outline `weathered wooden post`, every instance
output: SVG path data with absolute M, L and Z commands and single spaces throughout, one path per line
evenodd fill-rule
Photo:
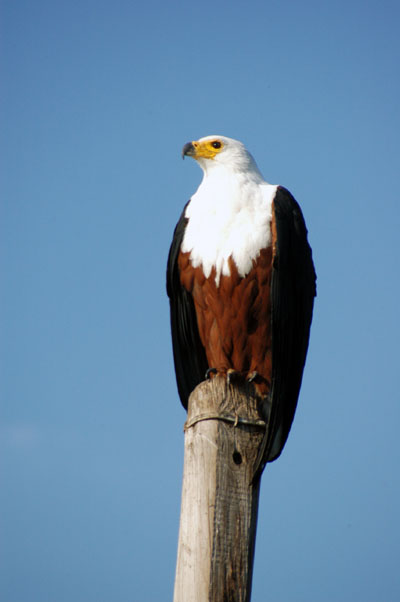
M 185 453 L 181 511 L 174 602 L 246 602 L 250 600 L 259 493 L 259 482 L 251 484 L 256 459 L 266 428 L 266 409 L 251 385 L 241 384 L 228 385 L 224 377 L 217 376 L 212 379 L 201 383 L 190 396 L 187 421 L 185 425 Z

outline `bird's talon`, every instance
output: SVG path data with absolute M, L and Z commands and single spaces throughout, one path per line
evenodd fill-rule
M 259 375 L 260 374 L 256 371 L 252 371 L 254 372 L 251 372 L 247 379 L 247 382 L 251 383 L 255 381 Z
M 211 375 L 213 375 L 217 374 L 217 369 L 215 368 L 208 368 L 205 374 L 206 381 L 207 379 L 208 381 L 211 377 Z
M 229 369 L 227 372 L 227 382 L 229 386 L 238 374 L 234 369 Z

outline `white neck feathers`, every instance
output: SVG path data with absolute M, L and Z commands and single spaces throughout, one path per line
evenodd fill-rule
M 243 170 L 233 170 L 227 166 L 219 165 L 212 166 L 212 162 L 208 162 L 209 168 L 205 169 L 204 177 L 199 187 L 187 207 L 185 215 L 188 220 L 182 244 L 182 252 L 189 253 L 194 267 L 202 267 L 206 277 L 210 276 L 213 266 L 216 271 L 215 284 L 219 285 L 221 275 L 230 276 L 229 259 L 231 256 L 242 278 L 252 269 L 253 263 L 262 249 L 271 245 L 271 232 L 270 227 L 272 212 L 272 202 L 275 196 L 277 187 L 270 185 L 264 181 L 255 163 Z

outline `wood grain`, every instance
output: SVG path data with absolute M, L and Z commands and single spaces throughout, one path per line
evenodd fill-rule
M 253 387 L 242 382 L 229 386 L 223 376 L 217 376 L 211 380 L 201 383 L 190 396 L 187 424 L 192 425 L 185 429 L 185 451 L 181 514 L 175 587 L 174 602 L 249 602 L 250 598 L 256 530 L 259 492 L 259 482 L 251 484 L 255 463 L 265 430 L 265 402 L 255 395 Z M 216 419 L 215 415 L 220 415 L 223 419 Z

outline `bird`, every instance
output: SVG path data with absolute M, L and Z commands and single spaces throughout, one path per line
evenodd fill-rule
M 203 171 L 203 178 L 197 190 L 186 204 L 174 231 L 167 262 L 167 292 L 169 299 L 173 354 L 178 391 L 183 406 L 187 409 L 189 396 L 199 383 L 220 373 L 230 383 L 240 379 L 251 382 L 259 395 L 268 401 L 269 410 L 268 425 L 256 471 L 259 477 L 267 462 L 275 461 L 282 452 L 290 430 L 296 409 L 308 347 L 316 285 L 316 276 L 307 230 L 301 208 L 290 192 L 283 186 L 269 184 L 263 177 L 253 157 L 242 142 L 220 135 L 211 135 L 187 143 L 183 146 L 182 157 L 193 157 Z

